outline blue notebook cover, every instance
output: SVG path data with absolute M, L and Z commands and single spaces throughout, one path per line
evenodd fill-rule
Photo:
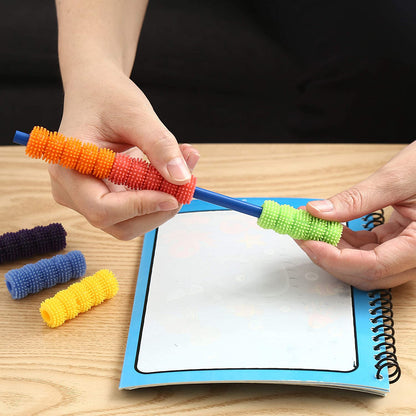
M 291 238 L 257 226 L 256 218 L 220 208 L 205 202 L 193 200 L 176 217 L 145 236 L 123 367 L 119 387 L 126 389 L 172 384 L 220 382 L 254 382 L 311 385 L 350 389 L 384 395 L 389 391 L 388 366 L 381 369 L 377 378 L 376 346 L 383 342 L 383 329 L 373 332 L 375 325 L 370 311 L 381 304 L 378 300 L 370 306 L 374 295 L 346 285 L 312 263 Z M 307 204 L 307 199 L 273 199 L 278 202 L 298 207 Z M 363 219 L 349 222 L 348 227 L 356 230 L 363 229 Z M 247 198 L 252 203 L 261 206 L 265 199 Z

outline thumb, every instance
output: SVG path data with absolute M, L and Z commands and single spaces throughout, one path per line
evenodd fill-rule
M 306 207 L 307 211 L 314 216 L 328 220 L 337 221 L 349 221 L 360 217 L 390 205 L 396 202 L 393 193 L 393 189 L 389 189 L 383 181 L 374 174 L 369 178 L 350 188 L 337 194 L 329 199 L 313 201 L 309 202 Z
M 146 155 L 152 164 L 167 181 L 180 185 L 189 181 L 191 177 L 191 173 L 184 158 L 177 141 L 175 137 L 162 123 L 154 113 L 150 120 L 149 119 L 138 128 L 140 135 L 136 137 L 136 144 Z

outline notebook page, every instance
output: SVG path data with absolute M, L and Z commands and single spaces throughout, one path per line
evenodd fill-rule
M 206 211 L 180 214 L 159 228 L 150 281 L 136 366 L 138 371 L 145 373 L 169 371 L 216 369 L 304 369 L 349 372 L 357 366 L 357 360 L 351 288 L 314 265 L 290 237 L 264 230 L 257 226 L 255 218 L 231 211 Z

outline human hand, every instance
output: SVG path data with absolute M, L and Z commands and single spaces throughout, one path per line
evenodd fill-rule
M 66 88 L 64 112 L 60 128 L 60 132 L 67 136 L 93 142 L 100 147 L 107 147 L 117 152 L 126 151 L 132 156 L 141 158 L 145 154 L 166 180 L 176 184 L 185 184 L 190 178 L 190 172 L 195 166 L 199 158 L 197 150 L 187 143 L 179 146 L 175 138 L 158 118 L 144 94 L 125 74 L 115 67 L 102 64 L 96 67 L 89 67 Z M 120 239 L 126 240 L 131 239 L 155 228 L 175 215 L 179 208 L 178 202 L 173 196 L 157 191 L 134 191 L 55 165 L 49 167 L 53 197 L 58 203 L 73 209 L 81 214 L 93 225 Z
M 369 177 L 351 188 L 336 195 L 328 200 L 309 202 L 306 207 L 307 211 L 316 217 L 343 222 L 357 218 L 391 205 L 394 211 L 386 223 L 375 228 L 371 231 L 361 231 L 355 232 L 345 227 L 342 238 L 337 247 L 322 242 L 310 241 L 296 241 L 308 255 L 312 261 L 339 279 L 360 289 L 369 290 L 394 287 L 416 278 L 416 141 L 403 150 L 384 166 Z

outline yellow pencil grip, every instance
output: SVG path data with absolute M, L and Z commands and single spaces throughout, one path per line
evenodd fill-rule
M 39 310 L 43 319 L 49 327 L 53 328 L 61 325 L 67 320 L 75 318 L 79 313 L 86 312 L 94 306 L 101 304 L 105 300 L 114 297 L 118 291 L 118 284 L 117 280 L 112 272 L 106 269 L 102 269 L 91 276 L 86 277 L 79 282 L 73 284 L 66 289 L 59 292 L 53 297 L 47 299 L 42 302 Z

